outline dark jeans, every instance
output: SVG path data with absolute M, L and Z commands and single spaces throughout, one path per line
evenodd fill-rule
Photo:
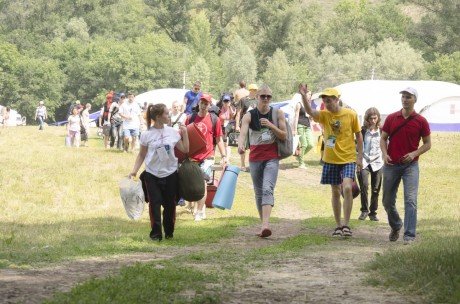
M 370 215 L 375 215 L 378 208 L 378 198 L 381 187 L 382 181 L 382 169 L 378 170 L 374 172 L 369 164 L 367 167 L 360 171 L 357 175 L 360 188 L 361 206 L 361 212 L 369 212 Z M 368 193 L 369 185 L 369 175 L 371 175 L 371 192 L 370 207 L 369 204 Z
M 172 235 L 174 231 L 176 206 L 176 200 L 178 192 L 178 176 L 177 172 L 163 178 L 159 178 L 147 172 L 146 171 L 144 182 L 146 187 L 149 204 L 149 213 L 151 225 L 154 234 L 162 234 L 161 206 L 163 206 L 163 226 L 165 235 Z
M 123 134 L 122 123 L 116 124 L 116 123 L 111 125 L 110 147 L 114 147 L 115 141 L 116 139 L 117 141 L 117 149 L 121 150 L 123 146 Z
M 44 118 L 43 116 L 39 116 L 37 117 L 39 124 L 39 130 L 43 130 L 44 128 Z

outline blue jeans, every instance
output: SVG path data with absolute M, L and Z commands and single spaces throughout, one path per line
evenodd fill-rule
M 256 203 L 259 213 L 262 213 L 262 205 L 274 205 L 274 190 L 277 180 L 279 165 L 279 159 L 270 159 L 272 160 L 250 162 L 250 172 L 253 183 L 255 194 Z
M 44 117 L 42 116 L 38 116 L 37 118 L 39 122 L 39 130 L 43 130 L 44 128 Z
M 383 205 L 387 213 L 390 227 L 395 230 L 402 228 L 402 222 L 395 205 L 398 188 L 402 178 L 404 189 L 404 205 L 405 209 L 404 224 L 404 240 L 415 239 L 416 235 L 417 209 L 417 198 L 419 182 L 419 166 L 417 161 L 409 164 L 383 165 Z

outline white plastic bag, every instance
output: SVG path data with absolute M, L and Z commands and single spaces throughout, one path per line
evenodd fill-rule
M 125 177 L 119 182 L 120 196 L 124 206 L 126 212 L 129 218 L 136 220 L 140 218 L 143 212 L 145 203 L 144 194 L 142 187 L 141 181 L 135 181 L 127 177 Z

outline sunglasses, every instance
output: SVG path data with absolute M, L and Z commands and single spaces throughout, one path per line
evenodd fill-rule
M 270 99 L 273 97 L 270 95 L 259 95 L 261 99 Z

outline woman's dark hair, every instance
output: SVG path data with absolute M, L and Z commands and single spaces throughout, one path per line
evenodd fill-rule
M 379 128 L 380 128 L 381 118 L 380 113 L 377 108 L 373 107 L 372 107 L 368 109 L 367 109 L 364 116 L 363 123 L 364 127 L 368 129 L 370 125 L 369 120 L 370 117 L 376 115 L 378 118 L 376 123 L 376 127 Z
M 150 129 L 152 125 L 152 120 L 155 121 L 156 117 L 163 114 L 166 108 L 167 108 L 165 104 L 160 103 L 158 104 L 152 104 L 148 105 L 146 117 L 148 129 Z

